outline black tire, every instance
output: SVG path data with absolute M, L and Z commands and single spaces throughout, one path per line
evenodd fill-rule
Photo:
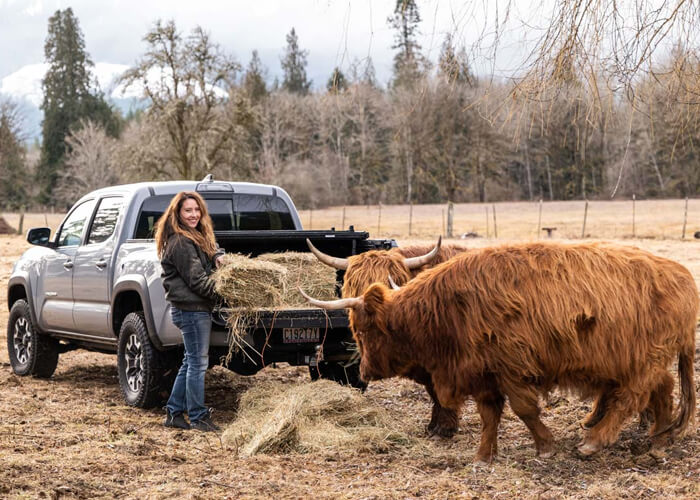
M 363 391 L 367 388 L 367 384 L 360 379 L 359 370 L 359 363 L 353 363 L 347 366 L 341 362 L 332 362 L 320 361 L 317 366 L 309 366 L 310 375 L 312 380 L 316 380 L 320 378 L 332 380 L 342 385 L 349 385 L 352 387 L 360 389 Z
M 28 303 L 23 299 L 19 299 L 13 305 L 10 312 L 7 329 L 7 345 L 10 362 L 13 372 L 17 375 L 22 376 L 31 375 L 38 378 L 48 378 L 52 376 L 58 364 L 59 350 L 59 344 L 56 339 L 38 332 L 33 324 Z
M 119 383 L 126 403 L 130 406 L 142 408 L 149 408 L 159 405 L 168 396 L 178 370 L 171 354 L 158 352 L 150 341 L 143 313 L 139 312 L 132 312 L 125 317 L 120 329 L 118 347 L 118 367 Z

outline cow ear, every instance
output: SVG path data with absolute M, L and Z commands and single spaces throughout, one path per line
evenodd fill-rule
M 364 308 L 366 313 L 370 315 L 376 315 L 379 311 L 383 309 L 388 293 L 388 289 L 383 283 L 375 283 L 366 290 L 363 296 Z

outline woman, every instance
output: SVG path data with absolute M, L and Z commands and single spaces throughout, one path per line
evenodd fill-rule
M 184 341 L 184 360 L 175 380 L 166 408 L 165 426 L 183 429 L 195 429 L 203 431 L 216 431 L 220 429 L 211 421 L 210 411 L 204 404 L 204 385 L 205 373 L 208 367 L 208 354 L 211 329 L 211 310 L 219 297 L 214 290 L 214 282 L 209 276 L 214 265 L 218 265 L 224 252 L 217 247 L 213 231 L 213 225 L 203 198 L 195 192 L 180 192 L 171 201 L 166 211 L 158 221 L 155 236 L 158 254 L 161 260 L 163 284 L 166 291 L 165 299 L 170 302 L 172 321 L 181 331 Z M 186 411 L 189 416 L 189 424 L 183 416 Z

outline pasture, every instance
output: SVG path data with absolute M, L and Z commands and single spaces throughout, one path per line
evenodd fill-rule
M 236 446 L 207 433 L 177 432 L 162 427 L 162 410 L 136 410 L 122 404 L 114 356 L 78 351 L 61 355 L 57 371 L 50 381 L 16 377 L 11 373 L 6 347 L 6 330 L 0 330 L 0 446 L 0 498 L 295 498 L 299 497 L 346 498 L 700 498 L 700 432 L 695 425 L 686 437 L 659 454 L 649 454 L 645 435 L 635 419 L 629 421 L 616 444 L 590 459 L 577 458 L 574 449 L 582 434 L 578 424 L 592 404 L 570 394 L 555 392 L 543 403 L 543 420 L 555 434 L 557 454 L 547 461 L 536 457 L 529 431 L 507 406 L 499 432 L 499 457 L 489 466 L 473 466 L 471 462 L 478 445 L 480 422 L 471 401 L 463 410 L 459 431 L 453 439 L 428 438 L 425 431 L 431 405 L 424 388 L 408 381 L 395 379 L 371 384 L 364 394 L 368 404 L 387 412 L 398 430 L 414 439 L 406 444 L 389 443 L 379 451 L 365 447 L 322 448 L 310 453 L 291 451 L 243 457 Z M 637 238 L 632 238 L 632 202 L 590 202 L 586 235 L 641 247 L 686 265 L 700 285 L 700 241 L 691 237 L 700 227 L 700 200 L 689 200 L 686 239 L 680 241 L 685 206 L 682 200 L 636 202 L 634 231 Z M 409 206 L 384 206 L 379 217 L 378 206 L 345 208 L 345 224 L 369 231 L 372 237 L 395 237 L 400 244 L 432 242 L 442 231 L 442 205 L 413 207 L 412 232 L 408 234 Z M 268 367 L 253 377 L 242 377 L 217 367 L 207 374 L 207 403 L 215 408 L 214 419 L 225 429 L 236 421 L 242 394 L 268 382 L 291 387 L 310 383 L 307 368 L 283 366 Z M 461 240 L 468 246 L 484 246 L 506 241 L 537 239 L 538 203 L 504 203 L 496 205 L 498 238 L 494 238 L 492 224 L 488 238 Z M 584 202 L 544 202 L 541 227 L 557 227 L 553 239 L 578 238 L 582 228 Z M 28 246 L 20 236 L 0 236 L 0 301 L 6 305 L 6 285 L 13 263 Z M 474 232 L 486 236 L 486 208 L 492 205 L 455 205 L 455 233 Z M 342 206 L 320 211 L 302 211 L 303 225 L 314 228 L 341 227 Z M 60 215 L 26 214 L 24 227 L 59 224 Z M 17 228 L 18 214 L 2 214 L 9 223 Z M 5 305 L 0 310 L 0 324 L 5 325 L 9 316 Z M 700 372 L 700 353 L 696 359 L 696 373 Z

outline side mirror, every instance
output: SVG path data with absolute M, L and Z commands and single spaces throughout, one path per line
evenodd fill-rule
M 33 228 L 28 231 L 27 236 L 27 240 L 30 244 L 35 245 L 48 247 L 52 245 L 50 245 L 50 235 L 51 231 L 50 228 L 44 227 L 39 228 Z

